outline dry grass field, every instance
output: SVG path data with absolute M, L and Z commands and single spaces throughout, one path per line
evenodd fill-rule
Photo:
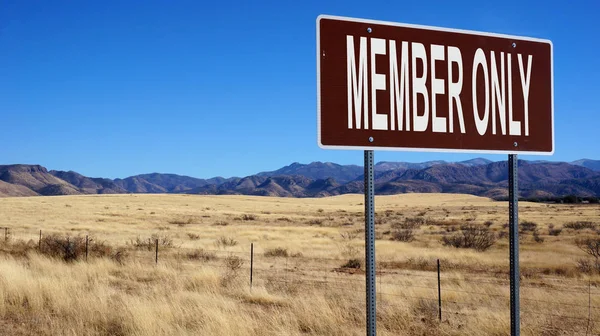
M 318 199 L 299 199 L 235 196 L 148 195 L 97 195 L 0 199 L 0 227 L 8 227 L 6 242 L 0 230 L 0 328 L 5 335 L 364 335 L 364 231 L 362 195 L 349 195 Z M 507 203 L 466 195 L 444 194 L 410 194 L 376 197 L 378 324 L 378 335 L 509 335 Z M 597 270 L 598 261 L 577 246 L 576 240 L 600 238 L 600 205 L 541 204 L 521 202 L 520 207 L 521 232 L 522 335 L 592 335 L 600 333 L 600 277 Z M 443 242 L 464 236 L 465 231 L 480 234 L 493 245 L 482 250 L 447 246 Z M 438 320 L 436 259 L 441 261 L 442 321 Z M 65 262 L 60 250 L 61 237 L 69 236 L 70 260 Z M 82 248 L 85 235 L 91 236 L 89 257 L 86 263 Z M 250 243 L 254 244 L 252 289 L 250 285 Z M 159 239 L 159 262 L 155 264 L 155 239 Z M 39 241 L 40 229 L 43 237 L 40 252 Z

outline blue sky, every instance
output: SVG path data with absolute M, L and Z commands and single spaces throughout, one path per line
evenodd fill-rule
M 0 5 L 0 163 L 34 163 L 58 170 L 74 170 L 88 176 L 119 177 L 152 172 L 167 172 L 201 177 L 222 176 L 245 176 L 259 171 L 275 169 L 293 162 L 330 161 L 345 164 L 362 164 L 362 152 L 321 150 L 316 142 L 316 108 L 315 21 L 319 13 L 519 35 L 551 39 L 554 45 L 556 150 L 554 156 L 522 158 L 569 161 L 581 158 L 600 159 L 599 54 L 599 0 L 579 1 L 576 6 L 563 1 L 409 1 L 113 1 L 5 1 Z M 376 161 L 466 160 L 479 155 L 399 152 L 376 152 Z M 504 160 L 506 155 L 486 155 L 491 160 Z

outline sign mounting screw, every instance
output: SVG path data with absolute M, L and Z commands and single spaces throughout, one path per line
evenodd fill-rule
M 372 30 L 369 26 L 367 29 L 368 34 L 369 33 L 373 32 L 372 31 Z
M 516 44 L 514 41 L 512 44 L 513 49 L 514 48 L 516 48 Z
M 515 141 L 513 145 L 515 146 L 513 147 L 515 147 L 519 146 L 518 145 L 517 141 L 516 143 Z
M 374 138 L 373 137 L 369 137 L 368 141 L 369 139 L 369 142 L 373 142 L 374 140 Z

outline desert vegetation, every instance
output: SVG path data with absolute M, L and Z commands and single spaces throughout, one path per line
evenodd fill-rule
M 296 199 L 236 196 L 135 195 L 0 198 L 0 235 L 0 326 L 6 335 L 364 335 L 364 236 L 362 196 L 350 195 L 318 199 Z M 383 335 L 509 335 L 508 290 L 508 248 L 507 203 L 468 195 L 409 194 L 377 198 L 376 246 L 377 250 L 378 334 Z M 600 333 L 600 207 L 596 204 L 548 204 L 521 202 L 520 211 L 522 335 L 567 335 Z M 441 264 L 442 320 L 438 317 L 437 290 L 437 259 Z M 159 253 L 158 264 L 154 258 L 157 241 Z M 249 255 L 252 242 L 255 255 Z

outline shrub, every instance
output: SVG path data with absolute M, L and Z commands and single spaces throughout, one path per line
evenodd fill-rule
M 458 229 L 459 228 L 455 225 L 448 225 L 450 226 L 446 226 L 445 229 L 446 232 L 456 232 Z
M 562 231 L 562 228 L 558 228 L 556 229 L 549 229 L 549 235 L 554 236 L 559 236 Z
M 399 229 L 401 230 L 397 230 L 392 233 L 392 240 L 406 242 L 410 242 L 414 240 L 414 230 L 410 229 Z
M 143 249 L 152 250 L 156 245 L 157 239 L 159 246 L 165 248 L 169 248 L 174 247 L 173 239 L 165 235 L 152 234 L 149 238 L 143 239 L 139 236 L 134 239 L 130 240 L 130 245 L 136 249 Z
M 400 223 L 396 223 L 392 224 L 392 227 L 396 229 L 398 231 L 404 230 L 408 230 L 412 231 L 419 228 L 427 222 L 425 218 L 419 217 L 408 217 L 404 219 L 404 222 Z
M 345 231 L 347 232 L 342 232 L 341 231 L 340 236 L 343 240 L 347 240 L 350 241 L 358 238 L 359 237 L 359 233 L 355 231 Z
M 411 308 L 414 315 L 420 318 L 422 322 L 429 323 L 433 323 L 438 317 L 438 308 L 437 303 L 433 300 L 425 299 L 420 297 L 414 304 Z
M 216 254 L 213 252 L 206 251 L 202 249 L 197 249 L 187 254 L 188 259 L 193 260 L 211 261 L 216 259 Z
M 403 224 L 403 228 L 408 229 L 414 229 L 418 228 L 426 223 L 426 219 L 422 217 L 407 217 L 404 222 Z
M 431 271 L 437 267 L 433 264 L 431 259 L 427 259 L 423 257 L 410 257 L 406 259 L 406 264 L 410 269 L 426 271 Z
M 323 224 L 323 220 L 319 219 L 313 219 L 308 221 L 308 224 L 313 225 L 321 225 Z
M 447 246 L 452 246 L 456 248 L 470 248 L 479 251 L 485 251 L 495 244 L 497 239 L 494 233 L 490 231 L 487 227 L 472 224 L 468 224 L 461 227 L 460 231 L 450 236 L 446 236 L 442 237 L 442 243 Z
M 42 238 L 40 246 L 40 253 L 53 257 L 62 259 L 68 262 L 78 260 L 85 256 L 86 242 L 85 237 L 79 236 L 74 237 L 54 235 L 49 235 Z M 88 238 L 88 256 L 106 257 L 112 254 L 112 248 L 102 241 L 97 241 L 92 238 Z
M 520 224 L 521 232 L 525 232 L 527 231 L 534 232 L 537 228 L 537 224 L 533 222 L 529 221 L 522 221 Z
M 222 248 L 228 247 L 232 247 L 237 245 L 238 243 L 239 242 L 234 239 L 229 237 L 221 236 L 214 243 L 217 248 L 219 248 L 224 247 Z
M 582 273 L 589 274 L 600 273 L 600 265 L 597 260 L 593 260 L 585 258 L 580 258 L 582 259 L 577 260 L 577 269 Z
M 199 234 L 189 233 L 187 234 L 190 240 L 198 240 L 200 239 L 200 235 Z
M 340 267 L 344 268 L 348 268 L 359 269 L 361 268 L 361 263 L 360 259 L 352 258 L 354 259 L 349 259 L 345 264 Z
M 542 243 L 544 242 L 544 238 L 543 238 L 539 235 L 539 231 L 537 230 L 533 232 L 533 237 L 534 241 L 538 243 Z
M 577 221 L 573 222 L 565 223 L 564 228 L 567 228 L 577 230 L 588 229 L 592 229 L 592 230 L 596 228 L 596 223 L 591 222 L 587 221 Z
M 486 221 L 484 224 L 485 226 L 489 228 L 489 227 L 493 225 L 493 222 L 491 221 Z
M 31 252 L 38 250 L 38 242 L 30 239 L 29 241 L 19 240 L 13 240 L 7 243 L 0 244 L 0 254 L 8 254 L 19 257 L 24 258 Z
M 235 272 L 239 270 L 243 265 L 244 264 L 244 260 L 237 256 L 231 255 L 225 258 L 225 266 L 229 272 Z
M 178 219 L 174 219 L 167 222 L 170 224 L 175 224 L 180 226 L 184 226 L 188 224 L 192 224 L 193 222 L 193 218 L 188 218 L 186 219 L 180 218 Z
M 219 226 L 225 226 L 229 225 L 229 223 L 225 221 L 218 221 L 214 223 L 214 225 Z
M 289 256 L 288 251 L 286 248 L 276 247 L 278 248 L 268 249 L 264 252 L 264 256 L 267 257 L 287 257 Z
M 349 243 L 346 243 L 341 247 L 341 251 L 342 255 L 347 257 L 354 258 L 362 251 L 357 247 Z
M 245 221 L 253 221 L 257 219 L 258 217 L 256 215 L 250 214 L 245 214 L 243 215 L 242 215 L 241 219 Z
M 576 246 L 582 250 L 584 252 L 597 260 L 600 258 L 600 238 L 586 238 L 584 239 L 577 239 L 575 242 Z
M 225 272 L 221 278 L 221 285 L 225 287 L 229 286 L 236 281 L 239 277 L 239 271 L 242 267 L 244 263 L 243 259 L 237 256 L 229 255 L 224 260 L 224 264 Z
M 125 260 L 129 255 L 123 248 L 119 248 L 111 257 L 112 260 L 117 263 L 121 265 L 123 265 Z
M 154 241 L 158 240 L 160 246 L 164 248 L 169 248 L 174 247 L 174 244 L 173 239 L 166 235 L 153 234 L 150 238 L 150 239 Z

